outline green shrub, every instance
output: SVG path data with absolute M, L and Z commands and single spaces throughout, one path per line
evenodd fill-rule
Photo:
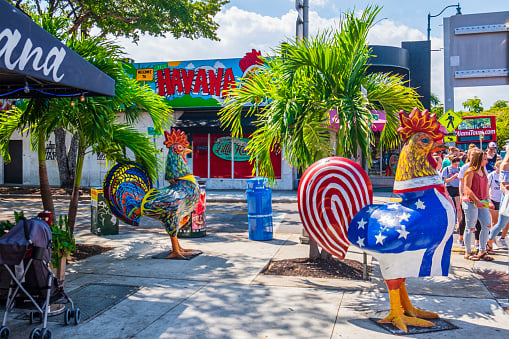
M 63 257 L 69 256 L 71 253 L 76 251 L 76 245 L 74 235 L 70 231 L 68 226 L 67 215 L 60 215 L 58 224 L 54 224 L 50 226 L 52 231 L 52 242 L 53 248 L 51 261 L 54 268 L 58 268 L 60 263 L 60 259 Z
M 14 211 L 14 216 L 15 222 L 13 223 L 12 224 L 9 220 L 5 221 L 0 221 L 0 236 L 2 236 L 5 234 L 17 224 L 21 218 L 22 217 L 24 216 L 24 212 L 22 211 L 18 212 Z

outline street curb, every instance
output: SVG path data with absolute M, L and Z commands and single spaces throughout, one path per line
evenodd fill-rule
M 38 194 L 0 194 L 0 198 L 9 199 L 9 198 L 24 199 L 35 199 L 40 198 L 42 197 Z M 71 199 L 71 195 L 55 195 L 51 197 L 55 198 L 53 199 Z M 80 195 L 79 200 L 90 200 L 90 196 L 88 195 L 84 195 L 86 196 L 81 196 Z
M 232 197 L 207 197 L 206 200 L 207 202 L 220 203 L 247 203 L 247 197 L 240 197 L 236 198 Z M 0 199 L 7 199 L 11 198 L 18 199 L 36 199 L 41 197 L 37 194 L 0 194 Z M 297 203 L 297 199 L 286 198 L 282 197 L 281 198 L 272 198 L 272 203 Z M 72 197 L 69 195 L 56 195 L 52 197 L 55 199 L 69 199 Z M 90 200 L 89 194 L 84 196 L 80 196 L 79 199 L 81 201 L 85 200 Z

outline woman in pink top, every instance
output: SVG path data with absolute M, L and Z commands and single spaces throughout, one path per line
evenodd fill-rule
M 488 180 L 485 168 L 487 161 L 486 153 L 478 149 L 472 156 L 470 167 L 466 172 L 464 178 L 464 194 L 462 198 L 462 205 L 465 215 L 465 219 L 466 225 L 464 233 L 465 249 L 465 259 L 474 260 L 474 261 L 481 260 L 491 261 L 494 258 L 488 256 L 486 246 L 489 234 L 488 226 L 491 222 L 491 217 L 489 211 L 490 203 L 488 189 Z M 480 241 L 480 249 L 477 257 L 471 254 L 471 238 L 472 234 L 475 230 L 475 225 L 478 218 L 481 224 Z

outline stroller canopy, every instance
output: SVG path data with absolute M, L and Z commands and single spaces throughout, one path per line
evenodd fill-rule
M 0 264 L 14 265 L 19 264 L 24 257 L 27 250 L 30 245 L 48 249 L 49 257 L 51 257 L 51 251 L 50 251 L 52 236 L 51 230 L 47 223 L 42 220 L 36 219 L 27 220 L 23 218 L 6 234 L 0 238 Z M 49 260 L 49 258 L 44 259 Z

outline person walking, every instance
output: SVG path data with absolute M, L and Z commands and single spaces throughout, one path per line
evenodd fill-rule
M 500 156 L 501 155 L 496 154 L 496 150 L 497 146 L 495 142 L 490 142 L 486 151 L 487 157 L 487 159 L 486 170 L 488 174 L 494 171 L 495 171 L 495 163 L 500 160 L 502 160 Z
M 451 159 L 451 164 L 443 169 L 441 174 L 445 184 L 446 188 L 454 203 L 456 208 L 457 226 L 459 227 L 462 218 L 461 205 L 459 190 L 459 186 L 460 182 L 459 178 L 459 167 L 461 160 L 458 156 Z
M 497 223 L 493 226 L 490 233 L 488 242 L 488 246 L 492 246 L 495 242 L 496 237 L 500 231 L 504 229 L 506 233 L 502 233 L 503 236 L 500 241 L 501 247 L 507 248 L 507 244 L 505 240 L 505 236 L 507 233 L 506 229 L 509 222 L 509 150 L 506 149 L 507 151 L 501 164 L 500 165 L 500 181 L 502 192 L 504 193 L 504 197 L 500 205 L 499 216 Z
M 480 260 L 491 261 L 494 259 L 489 256 L 486 247 L 489 234 L 488 226 L 491 220 L 490 214 L 488 208 L 493 206 L 489 200 L 487 174 L 485 168 L 487 160 L 486 155 L 482 150 L 477 150 L 473 153 L 470 165 L 464 176 L 464 194 L 462 198 L 462 204 L 465 215 L 466 226 L 464 231 L 465 249 L 465 259 L 477 261 Z M 480 248 L 477 256 L 473 256 L 471 252 L 471 236 L 475 229 L 475 224 L 478 218 L 481 224 L 480 241 Z
M 473 143 L 469 147 L 465 161 L 465 163 L 460 169 L 458 177 L 459 181 L 459 191 L 460 197 L 464 197 L 464 183 L 463 179 L 466 172 L 469 169 L 472 156 L 478 149 Z M 460 223 L 458 229 L 459 233 L 458 242 L 460 248 L 465 248 L 463 235 L 465 230 L 465 214 L 462 207 L 461 209 L 461 214 Z M 478 239 L 481 227 L 479 221 L 477 221 L 476 226 L 476 230 L 475 234 L 477 249 L 478 247 Z

